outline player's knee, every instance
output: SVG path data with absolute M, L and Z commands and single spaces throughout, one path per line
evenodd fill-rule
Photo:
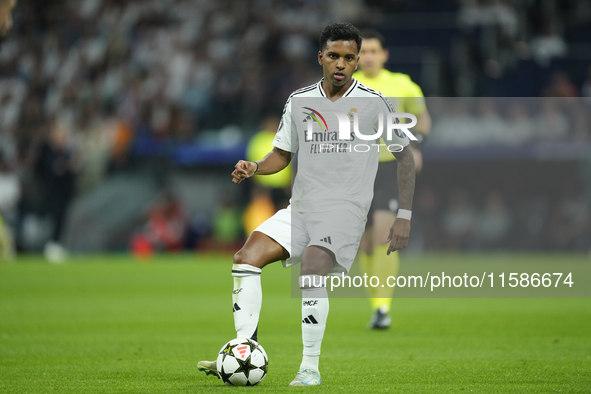
M 242 250 L 242 249 L 240 250 L 234 254 L 233 260 L 233 264 L 244 264 L 244 254 Z
M 240 249 L 239 251 L 235 253 L 233 260 L 233 264 L 246 264 L 256 266 L 254 259 L 250 258 L 251 254 L 244 250 L 245 249 Z
M 327 275 L 331 268 L 333 267 L 334 263 L 331 258 L 325 259 L 307 259 L 306 261 L 302 261 L 301 275 Z
M 310 264 L 312 265 L 303 266 L 301 269 L 301 274 L 302 276 L 313 275 L 320 275 L 321 273 L 320 267 L 318 265 Z

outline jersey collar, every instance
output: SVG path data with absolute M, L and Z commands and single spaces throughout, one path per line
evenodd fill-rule
M 355 78 L 353 78 L 353 82 L 349 88 L 343 95 L 342 97 L 346 97 L 356 88 L 359 83 Z M 324 81 L 324 77 L 317 83 L 317 87 L 321 96 L 323 97 L 327 97 L 326 93 L 325 92 L 322 87 L 322 82 Z

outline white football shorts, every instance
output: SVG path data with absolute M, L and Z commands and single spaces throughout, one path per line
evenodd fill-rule
M 337 263 L 329 273 L 333 274 L 348 273 L 354 261 L 365 228 L 366 220 L 362 220 L 350 211 L 340 209 L 319 213 L 292 211 L 290 204 L 286 209 L 282 209 L 255 229 L 273 239 L 289 252 L 290 258 L 282 261 L 283 266 L 287 268 L 300 262 L 303 254 L 308 246 L 318 246 L 329 250 L 334 254 Z

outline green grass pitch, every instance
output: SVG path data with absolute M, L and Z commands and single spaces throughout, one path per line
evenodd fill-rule
M 368 331 L 365 327 L 370 314 L 368 299 L 332 299 L 321 359 L 322 387 L 292 388 L 287 386 L 298 370 L 301 354 L 300 301 L 290 297 L 290 273 L 276 264 L 263 271 L 263 306 L 258 338 L 270 357 L 269 375 L 259 386 L 244 388 L 227 387 L 218 380 L 197 371 L 196 361 L 214 358 L 220 347 L 234 336 L 231 301 L 230 256 L 181 255 L 156 257 L 150 263 L 140 263 L 128 256 L 106 256 L 73 257 L 65 265 L 50 265 L 35 257 L 26 257 L 13 264 L 0 264 L 0 393 L 204 393 L 259 392 L 274 393 L 308 391 L 332 393 L 451 392 L 506 393 L 591 392 L 591 299 L 398 299 L 394 301 L 393 328 L 384 332 Z M 579 256 L 561 256 L 561 259 L 583 259 Z M 476 260 L 477 255 L 456 257 Z M 438 259 L 435 254 L 421 259 Z

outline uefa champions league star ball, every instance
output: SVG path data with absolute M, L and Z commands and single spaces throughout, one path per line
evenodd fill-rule
M 268 358 L 266 353 L 262 346 L 252 339 L 244 338 L 237 338 L 230 341 L 223 346 L 218 354 L 217 363 L 217 370 L 222 381 L 228 385 L 239 386 L 252 386 L 261 382 L 266 375 L 268 368 Z

